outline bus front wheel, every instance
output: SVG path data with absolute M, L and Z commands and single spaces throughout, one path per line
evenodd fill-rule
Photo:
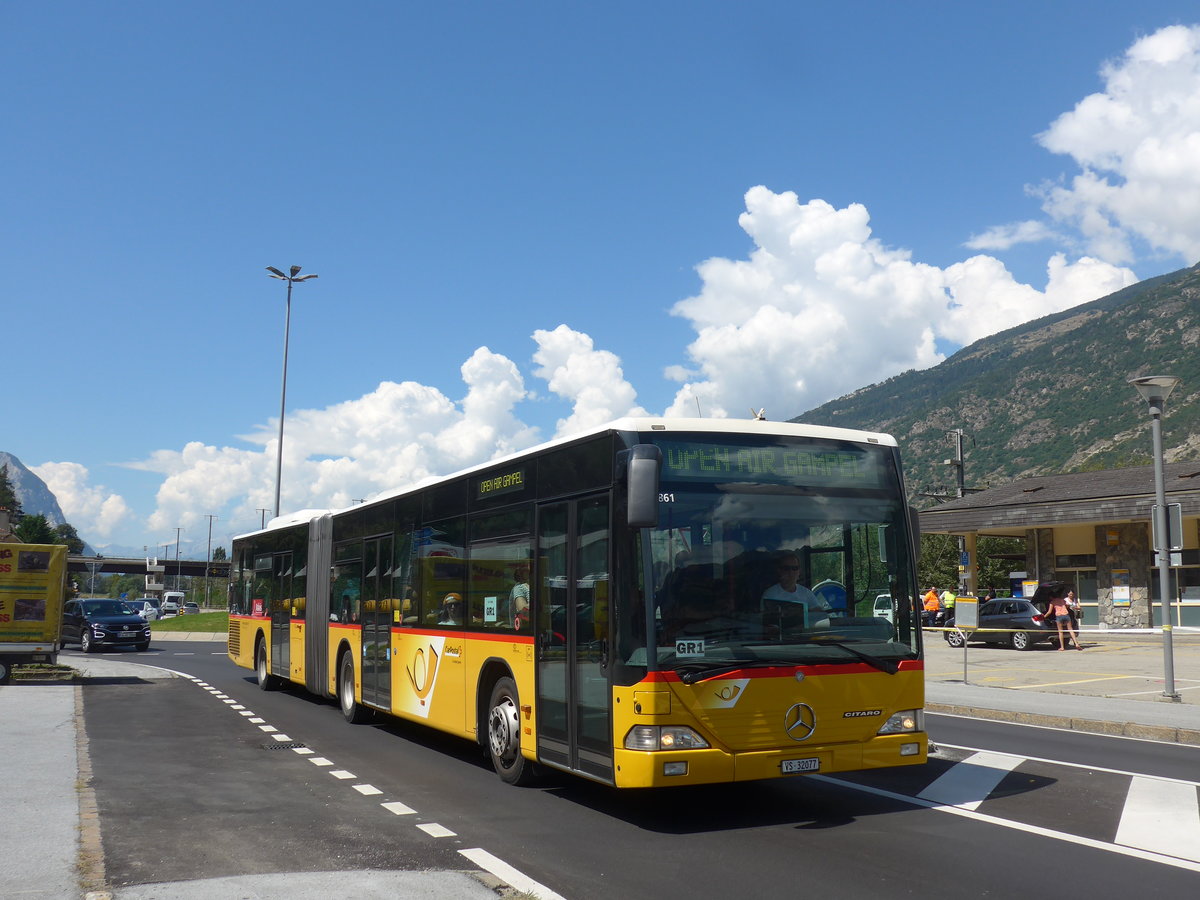
M 533 782 L 533 765 L 521 754 L 520 741 L 519 699 L 516 685 L 512 678 L 506 676 L 499 679 L 492 690 L 489 706 L 487 730 L 490 755 L 494 768 L 502 780 L 512 785 L 524 785 Z
M 255 669 L 258 687 L 264 691 L 270 691 L 274 690 L 279 686 L 276 677 L 269 672 L 265 643 L 260 643 L 257 650 Z
M 343 655 L 338 682 L 339 703 L 345 720 L 351 724 L 358 724 L 366 720 L 368 714 L 367 710 L 356 702 L 355 695 L 355 674 L 353 656 L 348 652 Z

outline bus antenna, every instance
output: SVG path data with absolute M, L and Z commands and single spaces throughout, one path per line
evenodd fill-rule
M 757 421 L 766 421 L 765 408 L 761 408 L 756 411 L 751 407 L 750 410 L 753 419 Z

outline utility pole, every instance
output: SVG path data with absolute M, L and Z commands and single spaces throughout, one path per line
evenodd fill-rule
M 210 514 L 205 514 L 208 520 L 208 536 L 206 560 L 205 581 L 205 609 L 210 608 L 209 589 L 209 578 L 212 558 L 211 549 L 211 541 L 212 521 L 220 517 Z
M 955 441 L 955 458 L 945 460 L 944 464 L 953 466 L 955 470 L 956 500 L 965 497 L 964 429 L 959 428 L 948 433 Z M 959 555 L 960 591 L 967 593 L 973 592 L 975 577 L 971 558 L 974 554 L 974 545 L 970 549 L 972 554 L 968 555 L 967 541 L 965 535 L 956 535 Z

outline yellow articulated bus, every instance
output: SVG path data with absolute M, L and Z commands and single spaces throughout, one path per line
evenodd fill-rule
M 919 764 L 926 760 L 923 661 L 915 576 L 916 515 L 906 504 L 899 451 L 888 435 L 795 424 L 705 419 L 627 419 L 340 511 L 304 511 L 234 540 L 230 590 L 229 656 L 255 672 L 263 690 L 289 682 L 337 700 L 348 722 L 379 711 L 477 741 L 507 783 L 527 783 L 538 764 L 619 787 L 690 785 Z

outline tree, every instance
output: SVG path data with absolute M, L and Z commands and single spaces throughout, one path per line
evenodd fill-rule
M 13 529 L 14 533 L 23 543 L 37 544 L 50 544 L 57 543 L 55 533 L 44 515 L 37 514 L 23 516 L 17 526 Z
M 11 521 L 16 522 L 22 516 L 22 507 L 13 487 L 8 472 L 8 464 L 4 464 L 0 469 L 0 508 L 9 509 Z
M 53 529 L 55 537 L 53 543 L 64 544 L 67 546 L 69 554 L 76 555 L 82 554 L 84 547 L 84 542 L 79 537 L 76 529 L 67 522 L 57 526 Z
M 226 551 L 223 546 L 219 546 L 214 549 L 212 557 L 212 561 L 223 561 L 227 559 Z
M 922 591 L 934 586 L 940 590 L 957 586 L 959 582 L 958 566 L 960 559 L 956 536 L 930 533 L 921 535 L 921 551 L 918 563 L 918 587 Z

